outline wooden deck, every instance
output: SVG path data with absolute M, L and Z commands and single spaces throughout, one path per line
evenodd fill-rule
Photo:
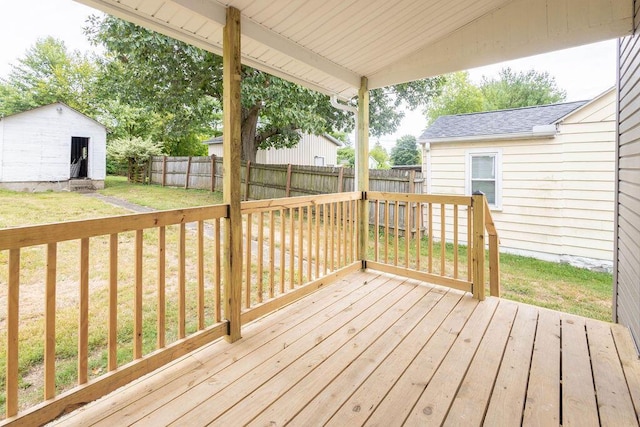
M 235 344 L 217 341 L 58 420 L 57 425 L 244 425 L 380 425 L 523 425 L 637 426 L 640 406 L 640 363 L 626 328 L 495 298 L 480 302 L 461 292 L 432 286 L 409 279 L 369 271 L 351 275 L 243 328 L 243 339 Z

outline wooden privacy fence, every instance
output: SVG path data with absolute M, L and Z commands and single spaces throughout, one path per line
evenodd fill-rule
M 0 374 L 7 419 L 40 426 L 82 403 L 96 399 L 232 331 L 229 321 L 239 318 L 241 325 L 275 310 L 351 272 L 366 267 L 472 292 L 477 299 L 484 299 L 485 228 L 489 235 L 489 274 L 492 295 L 499 295 L 497 237 L 484 196 L 441 196 L 379 192 L 348 192 L 333 194 L 250 201 L 241 204 L 242 227 L 238 227 L 243 244 L 239 274 L 224 284 L 229 258 L 226 254 L 221 233 L 233 232 L 225 227 L 231 215 L 227 204 L 0 230 L 0 261 L 9 268 L 0 271 L 0 289 L 6 289 L 7 310 L 1 335 L 7 346 L 0 347 L 0 364 L 7 368 Z M 18 413 L 20 400 L 31 392 L 19 386 L 28 375 L 40 375 L 43 385 L 41 403 Z M 361 204 L 369 204 L 373 213 L 373 227 L 363 226 L 370 244 L 359 254 L 360 228 Z M 427 235 L 395 232 L 402 217 L 407 225 L 425 216 Z M 42 286 L 40 306 L 20 295 L 25 286 Z M 71 362 L 77 385 L 61 383 L 63 376 L 58 374 Z M 75 345 L 77 352 L 58 353 L 60 339 Z M 226 287 L 241 286 L 240 301 L 225 295 Z M 32 367 L 33 352 L 41 348 L 42 370 Z M 224 313 L 222 301 L 228 300 L 231 313 Z M 60 386 L 69 389 L 59 394 Z
M 241 173 L 243 200 L 257 200 L 354 191 L 354 169 L 339 167 L 258 164 L 249 162 L 242 165 Z M 212 157 L 153 157 L 151 163 L 151 182 L 165 186 L 222 191 L 222 157 L 210 156 Z M 370 178 L 369 186 L 371 191 L 414 193 L 422 193 L 424 179 L 421 172 L 405 170 L 374 170 L 369 170 Z

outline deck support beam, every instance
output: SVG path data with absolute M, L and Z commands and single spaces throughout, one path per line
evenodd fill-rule
M 242 234 L 241 199 L 241 181 L 240 177 L 241 165 L 241 51 L 240 36 L 241 32 L 240 11 L 230 6 L 226 12 L 226 21 L 223 37 L 223 191 L 224 203 L 229 206 L 228 216 L 225 220 L 225 230 L 224 239 L 226 254 L 224 258 L 224 315 L 228 325 L 227 341 L 234 342 L 241 338 Z
M 356 163 L 357 185 L 356 190 L 363 193 L 363 198 L 359 202 L 359 230 L 358 255 L 359 259 L 363 261 L 363 269 L 366 264 L 368 243 L 369 224 L 368 215 L 368 202 L 364 196 L 369 189 L 369 166 L 368 162 L 369 156 L 369 102 L 368 79 L 362 76 L 358 99 L 357 141 L 356 142 Z

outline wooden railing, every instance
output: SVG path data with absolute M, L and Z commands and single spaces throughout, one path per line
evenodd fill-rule
M 476 298 L 484 299 L 485 228 L 489 236 L 489 270 L 491 295 L 499 295 L 498 238 L 484 196 L 442 196 L 373 192 L 356 192 L 243 202 L 241 206 L 243 243 L 241 276 L 233 281 L 242 287 L 238 316 L 223 312 L 223 266 L 228 258 L 221 238 L 229 212 L 229 204 L 0 230 L 0 261 L 9 267 L 0 273 L 0 284 L 6 282 L 7 311 L 5 318 L 5 348 L 0 347 L 0 364 L 5 364 L 4 389 L 6 423 L 16 420 L 28 424 L 42 424 L 85 402 L 91 401 L 230 332 L 229 319 L 239 318 L 243 324 L 275 310 L 355 270 L 366 267 L 472 292 Z M 30 408 L 20 404 L 21 381 L 39 373 L 27 370 L 42 360 L 42 402 Z M 368 254 L 359 258 L 360 221 L 370 222 Z M 77 385 L 71 387 L 57 376 L 70 369 L 62 365 L 70 358 Z M 42 301 L 33 304 L 33 291 L 21 296 L 21 289 L 41 285 Z M 361 218 L 358 205 L 364 198 L 371 210 L 369 218 Z M 24 348 L 32 337 L 41 337 L 34 346 L 42 350 Z M 21 352 L 30 353 L 30 361 L 24 361 Z M 62 384 L 68 389 L 56 394 Z
M 490 292 L 492 296 L 498 296 L 500 291 L 499 278 L 498 237 L 484 196 L 463 196 L 425 195 L 398 193 L 366 192 L 366 196 L 372 212 L 372 238 L 369 243 L 369 257 L 366 263 L 368 267 L 474 293 L 475 298 L 484 299 L 485 229 L 489 236 L 489 262 Z
M 7 419 L 18 414 L 20 383 L 29 373 L 18 352 L 32 353 L 34 349 L 25 347 L 30 337 L 42 336 L 42 344 L 30 343 L 35 347 L 42 346 L 43 375 L 43 403 L 26 411 L 20 422 L 37 425 L 52 419 L 81 403 L 93 400 L 187 353 L 195 348 L 226 334 L 227 326 L 221 319 L 220 273 L 221 245 L 220 235 L 221 219 L 227 215 L 228 205 L 206 207 L 6 229 L 0 231 L 0 256 L 8 259 L 6 334 L 6 354 L 0 355 L 6 371 L 4 382 Z M 61 359 L 75 358 L 75 367 L 65 367 L 76 375 L 76 386 L 56 396 Z M 27 295 L 21 300 L 21 288 L 41 286 L 43 298 L 38 305 Z M 70 356 L 68 347 L 63 355 L 57 353 L 57 343 L 73 340 L 69 333 L 76 334 L 77 350 Z M 59 324 L 65 324 L 63 332 L 56 331 Z M 26 310 L 33 305 L 43 308 Z M 70 267 L 69 258 L 77 260 Z
M 361 193 L 354 192 L 328 195 L 299 197 L 242 202 L 244 242 L 243 275 L 243 307 L 242 322 L 246 323 L 328 283 L 338 275 L 361 268 L 361 263 L 357 258 L 358 225 L 357 202 L 361 197 Z

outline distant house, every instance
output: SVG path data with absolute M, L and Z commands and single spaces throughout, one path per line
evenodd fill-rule
M 289 148 L 258 150 L 256 157 L 256 163 L 265 164 L 288 164 L 301 165 L 324 166 L 333 166 L 337 164 L 337 150 L 343 145 L 340 141 L 327 134 L 319 136 L 308 134 L 302 134 L 300 141 L 295 147 Z M 216 137 L 203 142 L 208 145 L 208 155 L 222 156 L 222 137 Z
M 426 176 L 426 192 L 436 194 L 469 194 L 479 189 L 486 194 L 500 235 L 502 249 L 509 252 L 594 268 L 611 269 L 613 256 L 615 155 L 615 91 L 611 89 L 592 100 L 516 109 L 439 117 L 422 135 L 419 140 L 423 147 L 423 171 Z
M 103 188 L 106 171 L 106 128 L 100 123 L 64 104 L 58 102 L 23 112 L 0 118 L 0 188 L 23 191 L 70 190 L 82 188 Z

